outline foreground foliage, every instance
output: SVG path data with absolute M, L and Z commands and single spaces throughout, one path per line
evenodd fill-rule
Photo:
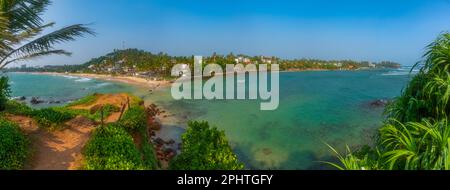
M 375 169 L 428 170 L 450 170 L 450 126 L 448 122 L 450 110 L 450 33 L 444 33 L 428 46 L 428 50 L 424 56 L 424 61 L 418 63 L 415 67 L 421 67 L 420 72 L 413 78 L 400 97 L 387 107 L 386 112 L 388 118 L 383 127 L 379 130 L 377 146 L 369 151 L 365 154 L 356 155 L 351 153 L 344 156 L 339 155 L 338 158 L 342 161 L 341 165 L 332 164 L 340 169 Z M 374 156 L 370 156 L 369 152 L 379 152 Z
M 15 170 L 22 169 L 27 158 L 30 152 L 29 149 L 29 140 L 24 136 L 17 125 L 3 119 L 0 119 L 0 170 Z
M 86 164 L 85 169 L 92 170 L 129 170 L 152 169 L 157 169 L 158 164 L 153 146 L 149 141 L 147 120 L 146 121 L 147 116 L 143 107 L 135 105 L 125 112 L 123 117 L 119 122 L 107 125 L 96 129 L 93 135 L 85 148 L 84 154 L 86 158 Z
M 85 169 L 92 170 L 129 170 L 144 169 L 144 164 L 141 158 L 141 154 L 133 142 L 133 138 L 125 129 L 120 126 L 112 124 L 107 126 L 96 129 L 86 146 L 84 152 L 85 158 L 86 160 Z
M 8 77 L 4 76 L 3 76 L 1 77 L 0 78 L 0 111 L 4 111 L 6 109 L 6 105 L 10 97 L 11 89 L 10 91 L 10 86 L 8 82 Z
M 236 170 L 243 169 L 243 164 L 238 161 L 237 157 L 233 152 L 226 139 L 224 132 L 216 129 L 218 128 L 210 127 L 207 122 L 189 122 L 187 131 L 182 137 L 182 152 L 170 164 L 170 169 L 181 170 Z
M 59 107 L 48 108 L 40 109 L 34 109 L 23 103 L 18 102 L 13 100 L 9 100 L 6 105 L 6 109 L 1 113 L 3 114 L 7 113 L 8 114 L 25 116 L 33 118 L 39 125 L 40 127 L 52 130 L 56 129 L 60 129 L 64 127 L 63 123 L 77 116 L 78 114 L 69 110 Z
M 120 123 L 127 131 L 132 132 L 140 132 L 145 133 L 145 132 L 147 128 L 147 116 L 144 107 L 140 106 L 133 106 L 126 111 L 121 119 Z
M 126 111 L 121 119 L 117 124 L 119 125 L 131 134 L 133 137 L 141 139 L 141 141 L 137 146 L 142 156 L 143 162 L 145 169 L 156 169 L 158 164 L 156 157 L 154 148 L 148 139 L 149 139 L 147 117 L 144 107 L 136 104 L 130 104 L 134 105 Z M 133 97 L 134 101 L 132 102 L 139 102 L 141 101 L 138 97 Z
M 82 98 L 73 102 L 69 103 L 66 107 L 70 107 L 80 105 L 89 105 L 93 103 L 97 100 L 97 96 L 95 95 L 98 95 L 94 93 L 94 94 L 89 95 Z
M 143 101 L 133 96 L 130 98 L 133 106 L 125 112 L 120 122 L 114 123 L 97 128 L 94 132 L 91 138 L 85 147 L 83 153 L 86 159 L 86 163 L 83 169 L 94 170 L 125 170 L 148 169 L 156 169 L 158 166 L 153 146 L 148 140 L 147 116 L 144 108 L 139 104 Z M 66 106 L 41 109 L 33 109 L 25 104 L 10 100 L 6 105 L 6 110 L 0 114 L 0 116 L 4 116 L 8 114 L 25 116 L 33 118 L 40 126 L 51 130 L 62 129 L 65 122 L 79 115 L 84 116 L 93 120 L 101 118 L 99 109 L 94 114 L 87 110 L 79 110 L 71 109 L 70 105 Z M 12 132 L 6 133 L 2 129 L 0 135 L 6 135 L 11 138 L 3 138 L 1 154 L 5 153 L 11 154 L 11 151 L 17 151 L 21 152 L 21 139 L 17 137 L 12 138 Z M 2 166 L 0 169 L 19 169 L 23 163 L 22 159 L 14 158 L 14 162 L 9 161 L 3 154 L 1 158 Z M 107 117 L 110 113 L 120 111 L 119 107 L 109 104 L 102 107 L 104 116 Z M 2 120 L 1 125 L 2 126 L 7 124 L 9 132 L 14 128 L 10 127 L 13 125 L 17 128 L 16 135 L 20 132 L 17 126 L 11 123 Z M 76 102 L 78 103 L 87 104 L 96 100 L 89 96 Z M 3 146 L 20 146 L 16 148 L 13 147 L 3 148 Z M 3 163 L 10 163 L 8 165 Z
M 23 103 L 18 102 L 13 100 L 9 100 L 6 105 L 5 111 L 4 112 L 15 115 L 30 116 L 32 116 L 34 110 L 30 107 L 27 105 Z
M 76 115 L 72 114 L 71 113 L 50 108 L 44 108 L 46 109 L 36 110 L 34 111 L 32 116 L 36 121 L 39 125 L 41 127 L 47 128 L 50 129 L 55 129 L 62 128 L 63 123 L 69 120 L 74 118 Z

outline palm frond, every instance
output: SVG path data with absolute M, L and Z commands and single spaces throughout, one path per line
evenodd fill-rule
M 13 33 L 20 31 L 38 27 L 42 25 L 43 21 L 41 17 L 47 6 L 51 4 L 50 0 L 2 0 L 0 4 L 1 12 L 4 17 L 8 18 L 9 26 L 9 30 Z
M 86 34 L 90 34 L 95 35 L 95 33 L 89 28 L 82 24 L 78 24 L 76 25 L 68 26 L 40 37 L 18 48 L 10 53 L 18 56 L 25 54 L 33 53 L 43 51 L 47 51 L 51 49 L 55 45 L 61 43 L 75 40 L 75 37 L 82 37 Z
M 47 28 L 52 27 L 54 23 L 45 24 L 41 16 L 45 11 L 47 6 L 51 4 L 50 0 L 0 0 L 0 68 L 3 68 L 13 62 L 26 60 L 53 54 L 67 55 L 71 54 L 62 50 L 55 50 L 54 46 L 58 44 L 74 40 L 78 37 L 82 37 L 87 34 L 96 35 L 87 25 L 79 24 L 68 26 L 42 36 L 38 36 Z
M 50 23 L 40 26 L 36 28 L 32 28 L 27 30 L 25 30 L 17 34 L 16 37 L 17 42 L 20 42 L 37 37 L 42 32 L 47 28 L 53 27 L 56 24 L 53 22 L 51 23 Z
M 93 31 L 85 25 L 81 24 L 69 26 L 58 30 L 45 35 L 25 44 L 18 48 L 13 50 L 3 57 L 0 61 L 0 68 L 4 68 L 7 65 L 13 61 L 6 60 L 11 56 L 23 58 L 28 57 L 34 57 L 30 55 L 38 54 L 42 52 L 48 52 L 52 51 L 53 46 L 57 44 L 70 41 L 74 41 L 76 37 L 82 37 L 86 34 L 96 35 Z M 33 33 L 24 35 L 27 37 L 34 35 Z M 50 25 L 46 25 L 40 28 L 46 27 Z M 39 28 L 36 32 L 40 32 Z
M 10 60 L 1 66 L 0 65 L 0 69 L 2 69 L 7 65 L 11 63 L 22 61 L 35 59 L 40 58 L 45 56 L 54 55 L 61 55 L 70 56 L 71 54 L 71 53 L 64 50 L 49 50 L 51 51 L 47 51 L 30 54 L 22 57 L 18 57 L 12 60 Z

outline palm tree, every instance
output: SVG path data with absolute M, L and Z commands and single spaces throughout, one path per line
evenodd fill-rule
M 65 27 L 49 33 L 42 35 L 44 30 L 54 26 L 54 22 L 45 23 L 41 17 L 47 6 L 51 5 L 51 0 L 0 0 L 0 69 L 2 69 L 9 64 L 18 61 L 28 60 L 54 54 L 71 56 L 71 53 L 61 49 L 55 49 L 54 45 L 61 43 L 75 40 L 76 37 L 82 37 L 86 34 L 96 35 L 93 31 L 85 25 L 81 24 L 77 24 Z

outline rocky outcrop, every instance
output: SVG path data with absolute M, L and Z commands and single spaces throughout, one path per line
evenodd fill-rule
M 389 100 L 382 99 L 378 99 L 380 100 L 376 100 L 369 103 L 370 107 L 376 107 L 374 108 L 379 107 L 385 107 L 389 102 Z
M 145 110 L 147 114 L 148 124 L 151 130 L 159 131 L 160 130 L 162 126 L 161 121 L 156 117 L 162 113 L 164 113 L 165 112 L 161 110 L 154 104 L 150 104 L 152 105 L 147 106 Z
M 48 104 L 60 104 L 63 102 L 59 100 L 53 100 L 48 102 L 50 103 Z
M 145 109 L 147 116 L 147 120 L 149 128 L 148 131 L 151 141 L 155 149 L 156 155 L 158 160 L 162 163 L 166 163 L 166 164 L 176 156 L 179 149 L 176 144 L 176 141 L 172 139 L 167 140 L 167 141 L 156 135 L 157 131 L 161 130 L 162 126 L 162 123 L 160 119 L 160 115 L 166 113 L 166 112 L 162 110 L 155 104 L 150 104 L 150 105 L 145 108 Z
M 38 97 L 32 97 L 31 101 L 29 102 L 34 105 L 45 103 L 44 102 L 44 101 L 39 99 Z
M 177 154 L 177 150 L 171 146 L 175 144 L 175 141 L 173 140 L 166 141 L 161 138 L 157 138 L 153 140 L 153 145 L 154 143 L 156 153 L 158 160 L 168 162 L 174 158 Z

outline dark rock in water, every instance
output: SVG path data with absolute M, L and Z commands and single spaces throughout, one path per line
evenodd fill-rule
M 158 145 L 164 145 L 165 143 L 166 142 L 162 139 L 160 138 L 156 138 L 158 139 L 155 139 L 155 144 Z
M 174 150 L 170 148 L 167 148 L 163 150 L 163 151 L 165 155 L 166 160 L 170 160 L 174 158 L 176 156 L 177 152 Z
M 171 153 L 176 152 L 176 151 L 170 148 L 164 148 L 163 151 L 166 155 L 167 154 Z
M 149 123 L 150 123 L 150 128 L 153 130 L 157 131 L 161 130 L 162 126 L 161 121 L 159 119 L 155 118 L 156 119 L 152 119 Z
M 57 100 L 53 100 L 48 103 L 50 104 L 60 104 L 63 102 L 58 100 Z
M 370 103 L 370 106 L 373 107 L 385 107 L 389 102 L 388 100 L 380 99 L 381 100 L 377 100 Z
M 35 105 L 44 103 L 44 101 L 43 100 L 39 100 L 39 98 L 35 97 L 33 97 L 30 102 L 31 104 Z
M 156 135 L 154 131 L 150 129 L 149 132 L 150 137 L 154 137 Z
M 145 108 L 146 110 L 147 115 L 151 117 L 153 117 L 158 115 L 162 112 L 161 111 L 157 106 L 158 105 L 152 104 L 150 105 Z
M 172 139 L 171 139 L 166 143 L 169 145 L 175 144 L 175 141 Z

